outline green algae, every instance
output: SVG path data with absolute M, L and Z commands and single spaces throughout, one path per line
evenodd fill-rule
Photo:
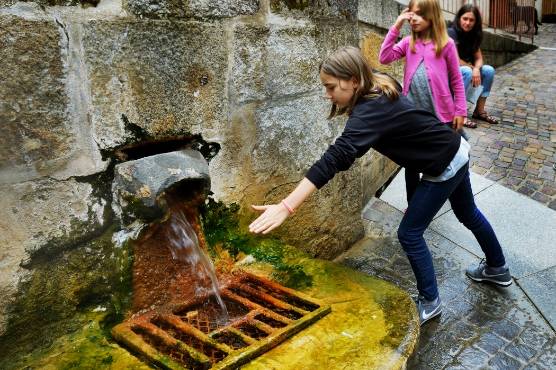
M 0 368 L 16 368 L 21 358 L 35 349 L 47 348 L 59 337 L 72 332 L 83 325 L 83 313 L 94 307 L 100 306 L 107 310 L 102 324 L 107 334 L 111 324 L 122 319 L 130 303 L 132 258 L 128 247 L 114 248 L 111 238 L 115 229 L 109 228 L 102 236 L 70 250 L 63 251 L 56 255 L 33 261 L 30 277 L 20 284 L 20 292 L 14 304 L 10 306 L 10 318 L 6 332 L 0 339 L 0 352 L 6 355 L 0 358 Z
M 111 340 L 106 334 L 105 324 L 110 318 L 108 312 L 95 312 L 91 310 L 77 315 L 81 325 L 77 327 L 70 333 L 61 336 L 54 340 L 49 347 L 30 351 L 19 363 L 26 366 L 16 366 L 12 368 L 41 369 L 54 369 L 58 370 L 75 369 L 126 369 L 139 370 L 152 368 Z
M 306 369 L 341 368 L 348 364 L 352 369 L 402 368 L 413 349 L 418 335 L 418 322 L 412 301 L 407 294 L 391 284 L 330 262 L 311 258 L 299 250 L 272 238 L 253 236 L 243 232 L 239 222 L 237 205 L 227 206 L 209 199 L 202 210 L 201 218 L 209 251 L 217 262 L 225 253 L 234 258 L 234 267 L 271 278 L 331 305 L 332 312 L 308 328 L 242 367 L 246 369 Z M 19 309 L 34 320 L 40 320 L 44 312 L 51 311 L 41 324 L 52 321 L 52 325 L 43 325 L 39 331 L 30 327 L 24 332 L 21 321 L 18 332 L 12 322 L 10 340 L 14 341 L 6 357 L 10 361 L 0 362 L 0 368 L 82 369 L 87 368 L 110 369 L 148 369 L 148 365 L 113 341 L 109 332 L 114 323 L 122 321 L 129 303 L 131 255 L 127 247 L 115 248 L 109 237 L 115 232 L 112 228 L 100 239 L 90 243 L 88 247 L 75 250 L 76 255 L 61 254 L 51 265 L 37 265 L 25 295 L 29 300 L 18 302 Z M 33 332 L 36 336 L 32 341 L 28 336 L 20 340 L 14 335 Z M 112 279 L 98 279 L 104 273 L 113 272 Z M 59 302 L 55 302 L 55 295 L 43 295 L 59 291 Z M 110 262 L 100 263 L 98 255 Z M 91 254 L 90 250 L 98 251 L 97 257 Z M 248 255 L 255 258 L 244 263 Z
M 251 272 L 267 276 L 332 306 L 332 312 L 312 326 L 246 365 L 243 369 L 304 369 L 343 368 L 349 363 L 349 368 L 360 369 L 386 368 L 391 369 L 403 368 L 418 339 L 419 327 L 413 302 L 407 293 L 387 282 L 363 274 L 331 262 L 311 258 L 298 249 L 270 238 L 252 237 L 241 232 L 237 216 L 238 206 L 226 207 L 209 199 L 203 218 L 207 241 L 212 255 L 218 257 L 217 246 L 221 246 L 233 256 L 251 254 L 257 262 L 237 267 Z
M 265 369 L 321 369 L 325 368 L 376 369 L 399 369 L 404 368 L 408 358 L 412 353 L 419 334 L 418 320 L 414 306 L 408 294 L 389 283 L 357 272 L 331 262 L 314 259 L 304 259 L 300 262 L 313 277 L 313 286 L 301 291 L 332 306 L 332 312 L 305 330 L 243 367 L 250 370 Z M 260 272 L 265 271 L 265 267 L 252 265 L 247 268 Z
M 228 252 L 231 257 L 235 259 L 243 255 L 250 255 L 258 261 L 269 263 L 273 267 L 274 271 L 272 278 L 285 286 L 295 289 L 312 286 L 312 276 L 306 273 L 301 264 L 291 262 L 292 257 L 304 255 L 301 251 L 286 247 L 286 245 L 278 239 L 246 233 L 240 226 L 238 214 L 239 206 L 235 204 L 228 206 L 216 201 L 209 197 L 201 212 L 201 218 L 206 239 L 211 256 L 217 260 L 219 256 L 218 248 Z
M 419 328 L 414 306 L 408 294 L 391 284 L 328 261 L 309 258 L 292 247 L 285 245 L 281 247 L 287 263 L 301 266 L 304 272 L 312 278 L 312 284 L 300 290 L 304 293 L 333 307 L 331 312 L 309 327 L 242 367 L 242 369 L 304 369 L 343 368 L 347 365 L 351 369 L 399 369 L 403 368 L 416 343 Z M 112 341 L 106 332 L 107 313 L 94 313 L 90 311 L 80 314 L 80 321 L 86 323 L 75 331 L 59 338 L 47 349 L 37 350 L 27 356 L 25 364 L 31 368 L 52 369 L 78 369 L 86 368 L 109 369 L 145 369 L 149 366 Z M 236 267 L 258 275 L 273 276 L 275 269 L 271 263 L 258 261 L 250 264 L 242 264 Z

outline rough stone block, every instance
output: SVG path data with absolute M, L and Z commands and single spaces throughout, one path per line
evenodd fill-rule
M 83 42 L 91 87 L 93 109 L 91 115 L 97 142 L 103 148 L 115 147 L 125 142 L 126 135 L 124 121 L 129 120 L 145 130 L 154 137 L 186 133 L 197 133 L 211 129 L 217 132 L 227 122 L 227 92 L 225 88 L 227 68 L 227 54 L 222 26 L 216 23 L 152 21 L 136 22 L 114 22 L 94 21 L 84 26 Z
M 277 93 L 281 95 L 301 93 L 319 86 L 318 72 L 319 56 L 315 40 L 315 27 L 311 24 L 298 24 L 294 26 L 286 26 L 272 25 L 267 43 L 267 87 L 271 96 Z
M 232 96 L 241 104 L 250 101 L 277 98 L 281 96 L 310 92 L 320 88 L 318 69 L 320 62 L 329 54 L 341 46 L 352 45 L 357 45 L 357 24 L 343 21 L 317 19 L 313 21 L 306 19 L 300 20 L 283 18 L 276 15 L 268 25 L 237 24 L 234 30 L 234 45 L 232 49 L 234 54 L 234 62 L 230 79 Z
M 59 182 L 51 180 L 40 180 L 11 185 L 0 185 L 0 191 L 3 195 L 0 199 L 0 272 L 0 334 L 4 331 L 6 303 L 11 301 L 17 290 L 17 284 L 29 271 L 21 266 L 28 266 L 32 255 L 39 251 L 44 254 L 54 253 L 69 245 L 89 238 L 104 227 L 105 201 L 96 195 L 92 185 L 74 180 Z
M 403 81 L 403 72 L 405 63 L 404 60 L 397 61 L 386 65 L 381 64 L 378 59 L 380 48 L 384 39 L 384 35 L 379 34 L 373 30 L 365 30 L 361 36 L 361 49 L 373 69 L 389 74 L 391 77 L 396 78 L 399 82 Z
M 35 3 L 43 7 L 52 6 L 79 6 L 86 7 L 95 6 L 99 4 L 100 0 L 33 0 L 28 2 Z M 0 7 L 9 7 L 17 3 L 19 0 L 0 0 Z
M 343 118 L 332 121 L 326 119 L 330 103 L 318 96 L 311 96 L 289 101 L 285 104 L 276 104 L 269 102 L 261 106 L 259 110 L 255 112 L 257 129 L 255 144 L 253 151 L 253 166 L 256 172 L 265 173 L 288 173 L 292 171 L 303 174 L 313 162 L 318 159 L 331 142 L 343 129 Z M 312 135 L 306 135 L 309 131 Z
M 303 176 L 310 166 L 317 160 L 343 129 L 345 117 L 330 121 L 326 119 L 329 103 L 318 96 L 309 96 L 276 106 L 271 102 L 260 108 L 255 114 L 257 127 L 255 145 L 252 152 L 252 161 L 251 165 L 261 184 L 258 193 L 249 188 L 246 195 L 252 199 L 265 202 L 276 201 L 286 196 Z M 350 170 L 339 174 L 304 205 L 296 217 L 296 221 L 286 225 L 277 233 L 286 240 L 296 244 L 313 255 L 328 258 L 336 256 L 364 234 L 362 224 L 359 220 L 362 206 L 361 167 L 357 161 Z
M 321 1 L 299 0 L 270 0 L 270 6 L 271 12 L 287 16 L 302 17 L 330 17 L 354 20 L 357 15 L 357 5 L 358 1 L 354 0 L 329 0 L 325 2 Z
M 64 51 L 60 46 L 66 42 L 61 35 L 61 30 L 54 21 L 33 21 L 5 15 L 0 17 L 0 60 L 0 121 L 3 127 L 3 132 L 0 138 L 0 183 L 12 183 L 36 178 L 42 176 L 51 175 L 55 177 L 73 162 L 75 169 L 71 175 L 82 175 L 89 174 L 97 168 L 97 164 L 91 162 L 88 150 L 82 147 L 78 148 L 80 140 L 76 135 L 80 128 L 74 126 L 72 116 L 69 110 L 70 100 L 65 84 L 66 74 L 64 62 Z
M 239 23 L 234 28 L 233 48 L 232 46 L 233 58 L 233 63 L 230 81 L 232 98 L 241 104 L 251 100 L 260 100 L 266 98 L 268 94 L 266 86 L 267 61 L 268 57 L 266 46 L 270 32 L 268 25 L 255 25 Z
M 318 87 L 318 66 L 320 58 L 315 39 L 316 29 L 314 25 L 306 21 L 286 25 L 274 24 L 267 26 L 238 24 L 234 30 L 233 65 L 231 78 L 232 92 L 239 103 L 254 100 L 261 100 L 286 95 L 310 91 Z
M 347 21 L 336 19 L 319 18 L 312 20 L 318 29 L 316 34 L 318 46 L 321 56 L 321 60 L 339 48 L 346 46 L 358 46 L 359 42 L 358 26 L 357 22 Z
M 124 3 L 124 7 L 127 11 L 136 16 L 152 18 L 195 18 L 199 19 L 220 18 L 226 18 L 244 15 L 252 15 L 259 11 L 259 0 L 225 0 L 221 1 L 201 0 L 191 0 L 187 1 L 171 0 L 129 0 Z
M 366 204 L 371 200 L 382 185 L 386 183 L 399 167 L 397 164 L 381 154 L 371 149 L 366 155 L 361 158 L 362 172 L 361 170 L 362 177 L 361 181 L 363 185 L 363 203 Z
M 402 10 L 403 10 L 403 6 L 400 5 L 393 0 L 377 0 L 373 1 L 359 1 L 358 10 L 358 20 L 365 23 L 380 27 L 384 29 L 389 29 L 393 24 Z

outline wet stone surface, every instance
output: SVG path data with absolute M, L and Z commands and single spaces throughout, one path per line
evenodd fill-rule
M 556 50 L 551 50 L 556 48 L 556 24 L 545 24 L 539 27 L 539 35 L 535 37 L 535 44 L 541 48 L 497 69 L 490 97 L 487 99 L 486 110 L 501 121 L 499 125 L 490 125 L 482 121 L 477 121 L 479 127 L 474 130 L 468 129 L 472 146 L 471 170 L 556 210 L 556 171 L 553 167 L 556 163 L 556 102 L 554 98 L 556 90 Z
M 556 369 L 556 335 L 518 285 L 514 284 L 506 289 L 472 282 L 464 276 L 467 265 L 479 263 L 477 257 L 433 231 L 427 230 L 425 237 L 433 256 L 440 293 L 444 306 L 442 316 L 421 327 L 420 342 L 415 352 L 412 364 L 407 364 L 410 369 Z M 358 270 L 387 280 L 410 292 L 415 297 L 417 293 L 413 275 L 403 251 L 396 238 L 397 226 L 402 217 L 402 213 L 379 199 L 364 214 L 366 218 L 372 218 L 366 226 L 368 237 L 338 258 L 339 262 Z

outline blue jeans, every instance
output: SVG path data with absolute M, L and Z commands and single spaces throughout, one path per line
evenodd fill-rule
M 493 67 L 489 65 L 483 65 L 480 70 L 481 78 L 481 85 L 483 86 L 483 90 L 480 97 L 489 97 L 490 93 L 493 82 L 495 71 Z M 460 71 L 462 75 L 464 84 L 465 92 L 467 89 L 471 83 L 472 75 L 472 68 L 465 66 L 460 66 Z
M 487 264 L 492 267 L 499 267 L 505 265 L 505 260 L 502 249 L 492 228 L 488 221 L 478 209 L 475 204 L 469 176 L 468 164 L 466 164 L 450 179 L 443 182 L 420 181 L 415 192 L 412 197 L 398 230 L 398 238 L 408 258 L 415 276 L 419 293 L 427 300 L 434 300 L 438 295 L 437 283 L 431 255 L 423 236 L 424 232 L 447 199 L 449 199 L 454 213 L 460 222 L 473 233 L 486 257 Z

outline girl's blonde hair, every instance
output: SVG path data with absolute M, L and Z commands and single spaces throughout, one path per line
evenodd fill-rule
M 420 16 L 430 22 L 430 27 L 424 31 L 429 38 L 431 39 L 435 46 L 436 52 L 436 56 L 440 55 L 444 47 L 448 42 L 449 37 L 447 33 L 446 23 L 437 0 L 410 0 L 408 7 L 411 12 L 416 7 L 418 7 Z M 415 44 L 418 34 L 412 30 L 411 32 L 410 47 L 411 51 L 415 53 Z
M 349 46 L 341 48 L 330 55 L 321 63 L 319 70 L 327 74 L 335 77 L 341 80 L 350 80 L 355 79 L 358 85 L 350 102 L 346 107 L 339 108 L 336 104 L 332 104 L 331 111 L 328 118 L 332 118 L 338 115 L 346 114 L 350 115 L 355 104 L 360 97 L 371 98 L 383 95 L 387 96 L 391 100 L 396 100 L 399 96 L 399 86 L 397 82 L 389 76 L 376 73 L 373 73 L 367 61 L 358 48 Z

